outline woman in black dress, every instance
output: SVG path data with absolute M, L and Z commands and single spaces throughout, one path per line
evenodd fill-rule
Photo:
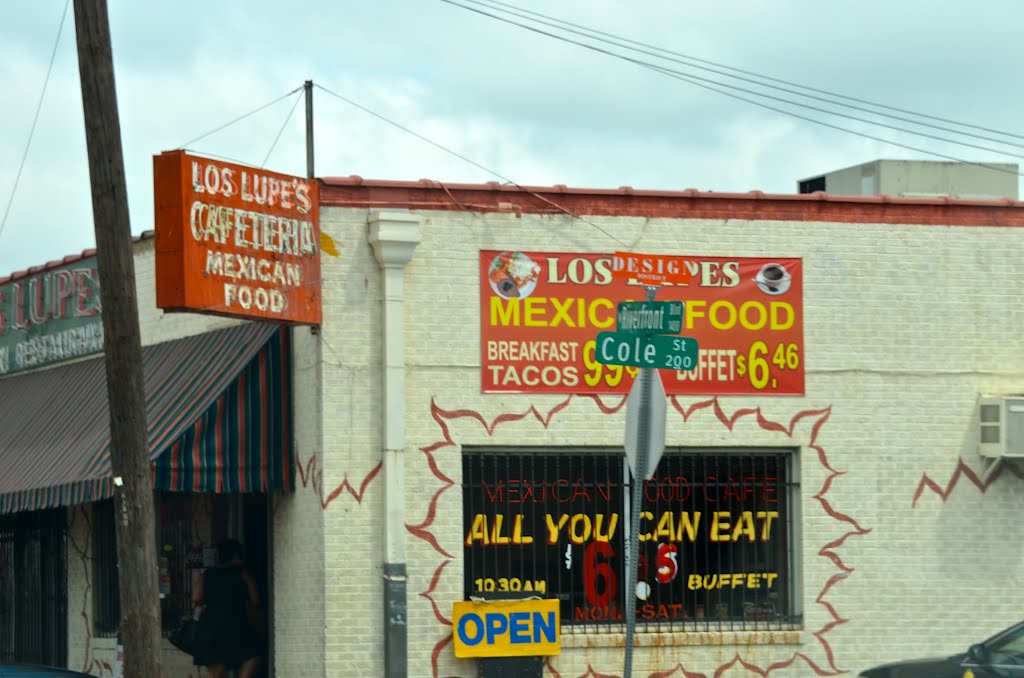
M 197 627 L 196 641 L 193 655 L 195 666 L 207 666 L 210 678 L 222 678 L 228 669 L 239 669 L 239 678 L 252 678 L 259 667 L 262 656 L 262 643 L 250 624 L 247 612 L 247 605 L 259 606 L 260 602 L 259 591 L 251 574 L 243 566 L 241 543 L 233 539 L 225 539 L 217 545 L 217 566 L 205 570 L 193 593 L 193 603 L 203 608 Z

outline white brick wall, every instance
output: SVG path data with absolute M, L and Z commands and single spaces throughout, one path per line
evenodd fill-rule
M 794 446 L 800 448 L 804 632 L 770 638 L 745 634 L 670 638 L 639 636 L 633 675 L 682 668 L 710 675 L 736 658 L 761 669 L 793 659 L 772 675 L 814 675 L 816 671 L 855 671 L 886 660 L 956 651 L 1019 618 L 1021 603 L 1024 484 L 1007 472 L 983 493 L 962 476 L 947 499 L 926 488 L 914 504 L 915 493 L 925 474 L 944 490 L 961 460 L 977 472 L 975 403 L 978 392 L 1024 390 L 1024 354 L 1018 349 L 1024 316 L 1015 306 L 1017 290 L 1024 288 L 1021 236 L 1015 229 L 893 225 L 588 218 L 641 252 L 804 258 L 806 397 L 718 398 L 725 415 L 756 406 L 768 420 L 794 426 L 792 436 L 762 429 L 750 415 L 729 430 L 708 406 L 685 421 L 669 417 L 668 445 L 705 446 Z M 589 224 L 569 217 L 421 213 L 423 239 L 407 269 L 406 515 L 409 526 L 424 523 L 432 497 L 443 487 L 421 449 L 443 440 L 444 433 L 431 414 L 431 402 L 446 410 L 473 410 L 490 422 L 501 413 L 551 410 L 565 395 L 480 394 L 479 249 L 609 252 L 621 247 Z M 323 330 L 324 486 L 329 491 L 345 481 L 356 490 L 380 460 L 380 277 L 365 238 L 366 210 L 325 209 L 321 228 L 344 245 L 340 259 L 324 257 L 325 321 Z M 439 470 L 456 483 L 440 495 L 430 531 L 453 558 L 449 561 L 423 539 L 408 534 L 410 676 L 432 675 L 432 654 L 452 629 L 436 619 L 431 603 L 448 619 L 452 601 L 462 599 L 460 445 L 618 445 L 622 439 L 624 415 L 603 415 L 591 400 L 576 398 L 545 427 L 533 417 L 496 427 L 492 436 L 470 417 L 445 421 L 454 445 L 433 452 Z M 381 490 L 377 477 L 359 503 L 346 489 L 324 511 L 326 675 L 382 675 Z M 572 637 L 551 665 L 561 676 L 622 672 L 622 650 L 612 637 L 591 637 L 584 643 Z M 449 643 L 438 652 L 438 675 L 475 676 L 474 663 L 455 659 Z M 709 398 L 678 398 L 687 407 Z
M 689 220 L 588 218 L 639 252 L 803 258 L 806 396 L 717 399 L 726 416 L 757 406 L 765 419 L 792 428 L 792 435 L 760 428 L 753 416 L 741 416 L 730 429 L 706 406 L 684 421 L 671 408 L 666 443 L 681 446 L 784 446 L 800 448 L 804 630 L 796 634 L 712 634 L 705 636 L 639 636 L 633 675 L 700 673 L 711 675 L 737 659 L 758 669 L 729 668 L 727 675 L 754 675 L 776 663 L 794 661 L 771 675 L 804 676 L 836 670 L 853 672 L 882 661 L 957 651 L 1020 617 L 1024 574 L 1024 480 L 1006 471 L 984 493 L 957 471 L 960 461 L 977 473 L 975 400 L 981 392 L 1024 392 L 1023 314 L 1016 297 L 1024 285 L 1020 232 L 1001 228 Z M 367 242 L 367 210 L 324 209 L 320 228 L 339 244 L 340 257 L 323 256 L 325 321 L 319 335 L 295 329 L 295 407 L 298 462 L 297 492 L 275 501 L 273 577 L 277 676 L 288 678 L 383 675 L 382 544 L 380 272 Z M 454 445 L 437 448 L 429 458 L 456 484 L 440 493 L 429 530 L 450 560 L 425 540 L 407 533 L 409 676 L 424 676 L 439 675 L 473 676 L 477 667 L 452 655 L 449 627 L 434 616 L 451 617 L 451 602 L 462 599 L 461 445 L 619 445 L 623 436 L 624 414 L 604 415 L 591 399 L 575 398 L 545 426 L 533 417 L 500 425 L 490 434 L 472 417 L 435 421 L 430 408 L 477 411 L 489 422 L 502 413 L 550 412 L 566 395 L 480 394 L 479 249 L 610 252 L 621 247 L 588 223 L 564 216 L 496 215 L 430 212 L 421 214 L 422 241 L 406 271 L 406 523 L 416 527 L 426 522 L 431 501 L 444 487 L 422 449 L 450 438 Z M 140 244 L 136 260 L 144 344 L 229 325 L 230 320 L 162 313 L 153 307 L 152 240 Z M 566 637 L 562 654 L 549 662 L 560 676 L 622 673 L 621 637 Z M 88 629 L 70 603 L 72 667 L 88 657 Z M 87 580 L 71 559 L 69 600 L 87 600 Z M 710 398 L 678 397 L 686 408 Z M 92 657 L 105 656 L 102 642 L 93 640 Z M 942 493 L 926 487 L 915 497 L 927 477 Z

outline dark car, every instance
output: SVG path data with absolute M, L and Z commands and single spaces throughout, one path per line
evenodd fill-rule
M 28 665 L 6 664 L 0 664 L 0 678 L 96 678 L 88 674 L 64 669 L 49 667 Z
M 983 642 L 973 645 L 965 652 L 942 658 L 911 660 L 883 665 L 859 673 L 860 678 L 973 678 L 1024 678 L 1024 622 L 1020 622 Z

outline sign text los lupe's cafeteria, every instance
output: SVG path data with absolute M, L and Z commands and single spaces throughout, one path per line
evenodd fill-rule
M 616 329 L 616 307 L 620 301 L 642 301 L 645 297 L 642 285 L 613 277 L 614 256 L 584 253 L 480 251 L 481 298 L 482 384 L 483 392 L 627 393 L 639 369 L 599 363 L 596 342 L 598 332 Z M 681 301 L 686 305 L 680 336 L 695 339 L 700 348 L 695 370 L 663 370 L 662 379 L 668 394 L 695 394 L 800 395 L 804 393 L 802 260 L 798 258 L 773 258 L 682 256 L 692 275 L 686 285 L 663 285 L 656 294 L 659 301 Z
M 188 155 L 179 151 L 161 154 L 154 159 L 155 190 L 157 203 L 157 278 L 158 306 L 171 310 L 191 310 L 215 314 L 319 324 L 321 318 L 318 204 L 315 181 Z

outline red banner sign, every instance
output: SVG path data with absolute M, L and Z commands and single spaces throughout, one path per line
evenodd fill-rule
M 599 363 L 595 355 L 595 340 L 599 331 L 616 330 L 616 307 L 620 301 L 644 301 L 645 295 L 641 283 L 618 278 L 616 254 L 480 251 L 481 301 L 482 391 L 487 392 L 592 393 L 627 393 L 639 369 Z M 686 371 L 662 370 L 662 380 L 667 394 L 732 395 L 800 395 L 804 394 L 803 281 L 802 259 L 687 256 L 665 258 L 662 263 L 684 261 L 691 277 L 689 284 L 660 286 L 657 301 L 684 301 L 685 307 L 681 336 L 695 339 L 700 349 L 696 369 Z

